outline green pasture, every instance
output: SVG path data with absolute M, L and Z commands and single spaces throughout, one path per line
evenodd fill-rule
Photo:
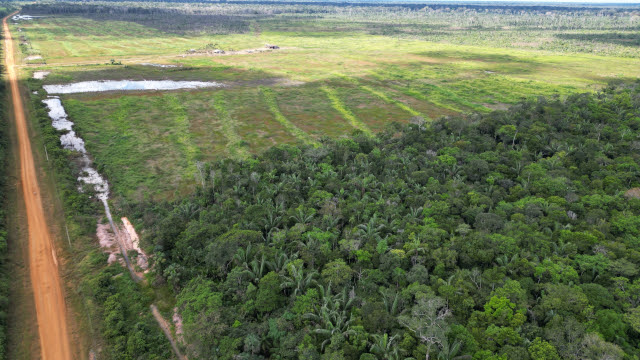
M 39 69 L 53 72 L 43 83 L 65 83 L 88 80 L 133 79 L 211 80 L 226 83 L 226 88 L 194 91 L 65 95 L 62 101 L 100 169 L 108 177 L 116 194 L 132 198 L 147 196 L 170 197 L 188 190 L 193 185 L 197 163 L 226 157 L 245 158 L 281 143 L 316 143 L 323 136 L 337 137 L 360 131 L 373 134 L 394 122 L 406 122 L 417 116 L 430 120 L 446 115 L 499 109 L 528 97 L 562 95 L 595 90 L 613 79 L 638 78 L 640 74 L 638 59 L 580 53 L 569 54 L 534 48 L 465 45 L 370 34 L 345 25 L 344 31 L 324 31 L 311 21 L 306 32 L 299 23 L 289 28 L 272 20 L 257 33 L 223 35 L 201 34 L 172 34 L 131 22 L 93 20 L 77 17 L 50 17 L 11 25 L 21 28 L 31 53 L 43 55 L 45 65 L 29 65 L 24 73 Z M 204 48 L 211 43 L 226 51 L 262 48 L 267 43 L 280 45 L 280 50 L 226 55 L 189 54 L 187 50 Z M 177 68 L 160 68 L 141 65 L 145 63 L 174 64 Z M 31 80 L 31 87 L 38 88 L 42 82 Z M 106 65 L 112 58 L 123 65 Z

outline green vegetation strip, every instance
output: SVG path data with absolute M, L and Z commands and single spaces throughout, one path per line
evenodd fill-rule
M 372 94 L 378 97 L 387 103 L 394 105 L 403 110 L 414 116 L 418 116 L 423 117 L 426 119 L 431 120 L 428 116 L 424 115 L 405 104 L 388 96 L 388 95 L 383 92 L 379 90 L 376 90 L 366 85 L 361 85 L 357 79 L 338 73 L 337 75 L 350 83 L 351 83 L 363 90 Z
M 264 98 L 265 102 L 274 116 L 275 119 L 284 127 L 297 138 L 306 143 L 316 146 L 318 145 L 318 142 L 313 139 L 310 135 L 299 128 L 285 117 L 281 112 L 278 106 L 277 101 L 272 89 L 264 87 L 260 87 L 260 90 Z
M 194 145 L 191 132 L 190 131 L 190 123 L 185 109 L 176 96 L 165 96 L 166 101 L 165 104 L 169 109 L 175 115 L 174 120 L 176 134 L 175 136 L 175 140 L 181 147 L 187 161 L 187 173 L 191 175 L 195 173 L 196 169 L 196 160 L 200 153 L 199 149 Z
M 235 158 L 245 158 L 249 157 L 249 153 L 244 146 L 241 138 L 238 134 L 236 129 L 237 127 L 236 120 L 232 117 L 231 117 L 226 108 L 226 103 L 225 94 L 221 91 L 214 94 L 214 106 L 222 123 L 222 131 L 228 142 L 227 148 L 230 155 Z
M 380 98 L 386 102 L 392 104 L 409 113 L 414 116 L 424 116 L 419 112 L 413 109 L 407 105 L 401 102 L 391 98 L 385 94 L 368 86 L 361 85 L 360 88 Z
M 323 86 L 322 89 L 327 95 L 331 102 L 334 109 L 336 109 L 344 118 L 348 120 L 353 127 L 358 129 L 369 135 L 373 135 L 373 132 L 368 127 L 368 126 L 358 119 L 354 115 L 339 98 L 334 89 L 332 89 L 327 86 Z

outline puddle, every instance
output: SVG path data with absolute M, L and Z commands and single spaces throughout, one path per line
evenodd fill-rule
M 163 68 L 176 68 L 179 66 L 177 65 L 164 64 L 150 63 L 142 63 L 139 65 L 145 66 L 149 66 Z
M 90 81 L 59 85 L 46 85 L 42 87 L 50 94 L 66 94 L 92 92 L 121 91 L 161 90 L 195 89 L 199 88 L 224 87 L 224 84 L 215 82 L 187 81 L 182 81 L 160 80 L 156 81 L 150 80 L 137 81 L 129 80 L 120 80 L 116 81 Z
M 14 15 L 12 18 L 13 21 L 30 20 L 34 20 L 32 19 L 39 18 L 43 17 L 45 16 L 40 16 L 22 15 Z
M 84 140 L 78 136 L 72 129 L 74 123 L 68 120 L 68 116 L 62 105 L 60 99 L 56 97 L 50 97 L 42 101 L 47 105 L 49 110 L 48 114 L 52 121 L 52 126 L 57 130 L 67 132 L 60 136 L 60 141 L 63 148 L 78 152 L 82 154 L 81 158 L 82 166 L 83 176 L 78 177 L 78 181 L 88 185 L 92 185 L 98 198 L 102 201 L 106 208 L 108 208 L 107 202 L 109 194 L 109 187 L 107 181 L 94 169 L 86 151 Z
M 63 131 L 72 131 L 73 122 L 69 121 L 66 113 L 59 98 L 55 97 L 51 97 L 44 100 L 43 101 L 49 109 L 48 115 L 52 120 L 52 125 L 56 130 Z
M 33 78 L 36 79 L 41 80 L 43 79 L 51 73 L 48 71 L 35 71 L 33 74 Z

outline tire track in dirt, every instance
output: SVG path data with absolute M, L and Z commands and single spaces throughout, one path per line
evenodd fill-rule
M 72 358 L 69 337 L 66 313 L 66 306 L 54 247 L 45 216 L 33 158 L 22 100 L 20 94 L 14 56 L 14 43 L 6 20 L 15 13 L 3 18 L 3 30 L 5 42 L 4 50 L 6 67 L 11 93 L 19 149 L 14 150 L 19 152 L 21 182 L 27 216 L 29 237 L 29 258 L 30 274 L 34 295 L 42 359 L 47 360 L 66 360 Z

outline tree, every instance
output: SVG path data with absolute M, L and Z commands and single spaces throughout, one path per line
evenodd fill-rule
M 327 263 L 322 271 L 322 277 L 325 283 L 330 284 L 338 288 L 343 287 L 351 278 L 353 272 L 349 266 L 341 259 L 337 259 L 337 260 Z
M 581 346 L 581 358 L 586 359 L 592 359 L 613 360 L 622 359 L 624 355 L 624 352 L 621 348 L 614 344 L 608 343 L 595 333 L 587 333 L 580 344 Z
M 270 312 L 280 307 L 284 300 L 284 299 L 281 293 L 280 278 L 276 272 L 270 272 L 260 279 L 256 299 L 256 309 L 260 312 Z
M 592 327 L 600 334 L 602 335 L 605 341 L 622 343 L 626 341 L 627 337 L 626 333 L 627 329 L 627 325 L 623 320 L 623 315 L 616 312 L 616 311 L 609 309 L 603 309 L 605 310 L 600 310 L 595 313 L 595 320 Z
M 198 358 L 205 358 L 210 356 L 212 348 L 211 344 L 215 344 L 220 336 L 226 329 L 226 325 L 222 320 L 222 294 L 211 290 L 214 288 L 214 282 L 200 278 L 197 278 L 190 281 L 184 289 L 177 296 L 177 306 L 180 310 L 184 324 L 185 338 L 188 343 L 192 345 L 192 356 Z
M 291 276 L 282 276 L 282 280 L 281 287 L 284 289 L 293 289 L 293 294 L 295 298 L 300 294 L 304 292 L 311 286 L 317 284 L 317 281 L 315 279 L 318 275 L 317 271 L 314 270 L 308 271 L 305 276 L 305 269 L 301 266 L 291 266 Z
M 381 334 L 372 334 L 372 344 L 369 350 L 373 354 L 377 355 L 378 359 L 385 360 L 396 360 L 399 358 L 399 354 L 398 347 L 394 343 L 397 338 L 397 334 L 391 337 L 387 333 Z
M 442 298 L 433 296 L 431 297 L 425 294 L 418 294 L 416 297 L 416 303 L 412 308 L 410 314 L 402 315 L 399 318 L 399 322 L 413 332 L 419 340 L 427 346 L 426 360 L 429 360 L 431 349 L 434 345 L 439 348 L 443 347 L 449 327 L 447 323 L 447 319 L 451 314 L 445 302 Z
M 528 349 L 530 355 L 532 359 L 539 360 L 559 360 L 561 359 L 556 350 L 554 346 L 539 337 L 537 337 L 531 344 Z

